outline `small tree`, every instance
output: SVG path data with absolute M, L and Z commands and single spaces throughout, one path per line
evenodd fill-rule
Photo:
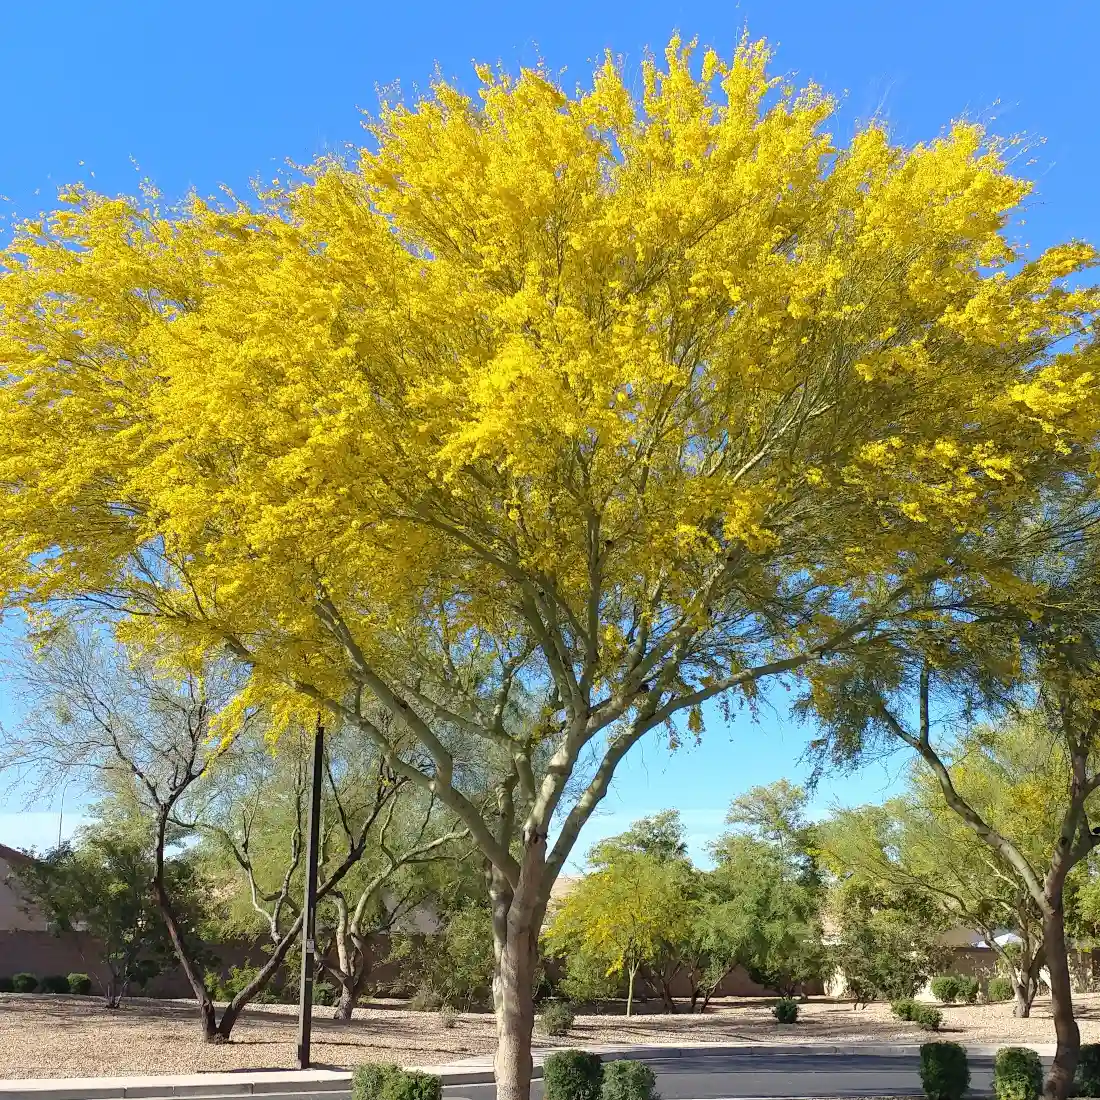
M 45 914 L 52 929 L 58 933 L 83 932 L 100 945 L 99 967 L 90 967 L 97 975 L 105 971 L 108 978 L 101 985 L 107 1006 L 116 1009 L 132 987 L 140 987 L 176 963 L 172 942 L 151 888 L 155 859 L 147 840 L 143 842 L 109 827 L 100 826 L 81 831 L 75 845 L 67 844 L 14 869 L 26 896 Z M 165 874 L 177 899 L 181 933 L 186 936 L 196 956 L 204 954 L 197 931 L 203 893 L 188 862 L 178 859 L 166 865 Z
M 683 895 L 681 870 L 675 862 L 638 852 L 619 852 L 602 868 L 584 877 L 553 913 L 545 937 L 551 951 L 567 955 L 576 950 L 582 958 L 601 960 L 609 977 L 620 973 L 626 980 L 627 993 L 626 1012 L 632 1014 L 636 979 L 643 966 L 656 963 L 666 943 L 684 940 L 692 914 L 691 900 Z

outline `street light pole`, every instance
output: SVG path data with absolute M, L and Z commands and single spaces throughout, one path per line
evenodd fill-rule
M 323 762 L 324 728 L 319 712 L 316 721 L 312 769 L 312 786 L 308 820 L 308 844 L 306 866 L 306 880 L 302 930 L 302 965 L 300 985 L 298 1060 L 301 1069 L 309 1069 L 312 1018 L 313 978 L 315 968 L 318 861 Z

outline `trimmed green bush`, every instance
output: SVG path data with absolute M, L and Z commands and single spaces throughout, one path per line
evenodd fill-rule
M 943 1015 L 940 1010 L 924 1004 L 916 1003 L 913 1008 L 910 1019 L 922 1030 L 929 1031 L 937 1031 L 942 1027 Z
M 596 1100 L 600 1097 L 604 1067 L 598 1055 L 576 1050 L 556 1051 L 547 1057 L 544 1064 L 544 1100 Z
M 383 1080 L 378 1100 L 442 1100 L 442 1081 L 439 1076 L 415 1071 L 403 1071 L 388 1075 Z
M 351 1100 L 380 1100 L 384 1083 L 390 1077 L 403 1071 L 398 1065 L 390 1063 L 364 1063 L 355 1068 L 352 1079 Z
M 1006 1047 L 998 1051 L 994 1065 L 993 1086 L 997 1100 L 1039 1100 L 1043 1087 L 1043 1072 L 1039 1054 L 1029 1049 L 1018 1047 Z
M 788 1024 L 796 1022 L 798 1015 L 799 1007 L 797 1002 L 792 998 L 784 997 L 773 1006 L 772 1012 L 777 1021 L 782 1024 Z
M 914 1011 L 917 1006 L 917 1002 L 910 998 L 903 998 L 892 1002 L 890 1007 L 893 1014 L 897 1019 L 908 1022 L 912 1021 Z
M 70 986 L 68 977 L 64 975 L 48 975 L 41 980 L 39 987 L 40 992 L 58 995 L 64 995 L 70 993 Z
M 1015 995 L 1013 984 L 1006 976 L 995 976 L 989 980 L 987 988 L 987 1000 L 991 1003 L 1001 1002 L 1012 1000 Z
M 91 993 L 93 984 L 89 975 L 82 973 L 70 973 L 68 976 L 69 990 L 71 993 L 79 995 L 87 995 Z
M 960 976 L 957 976 L 958 987 L 957 998 L 960 1002 L 967 1004 L 973 1004 L 977 1001 L 980 990 L 980 984 L 977 978 L 970 976 Z
M 600 1100 L 661 1100 L 656 1090 L 656 1080 L 652 1069 L 644 1062 L 633 1060 L 620 1060 L 607 1063 L 603 1068 L 602 1083 Z
M 574 1024 L 575 1015 L 570 1003 L 561 1001 L 548 1001 L 543 1006 L 538 1018 L 538 1023 L 541 1031 L 548 1036 L 555 1037 L 562 1037 L 567 1035 Z
M 12 984 L 13 992 L 18 993 L 33 993 L 38 987 L 38 979 L 36 975 L 24 972 L 15 974 L 12 979 Z
M 0 976 L 0 993 L 10 993 L 14 991 L 13 978 L 6 976 Z
M 1090 1043 L 1081 1045 L 1075 1078 L 1074 1095 L 1081 1097 L 1100 1097 L 1100 1044 Z
M 930 1100 L 960 1100 L 969 1088 L 970 1076 L 965 1048 L 955 1042 L 937 1041 L 922 1044 L 920 1051 L 920 1073 L 925 1096 Z
M 953 1003 L 959 999 L 960 989 L 960 979 L 958 975 L 946 974 L 934 977 L 930 983 L 932 995 L 943 1004 Z

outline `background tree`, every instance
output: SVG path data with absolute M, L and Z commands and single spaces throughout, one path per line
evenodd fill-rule
M 499 1040 L 496 1073 L 501 1100 L 527 1100 L 538 932 L 551 887 L 624 755 L 653 729 L 701 731 L 701 705 L 867 642 L 878 627 L 950 607 L 1003 574 L 1003 545 L 990 532 L 1018 529 L 1067 470 L 1063 430 L 1081 430 L 1096 407 L 1097 376 L 1074 350 L 1052 361 L 1047 354 L 1091 320 L 1096 298 L 1061 284 L 1092 261 L 1092 250 L 1075 242 L 1022 265 L 1003 228 L 1029 190 L 978 126 L 958 124 L 937 140 L 904 150 L 873 122 L 840 148 L 826 130 L 834 103 L 815 87 L 796 92 L 769 75 L 766 47 L 745 42 L 728 62 L 708 50 L 698 75 L 677 39 L 661 62 L 646 61 L 638 95 L 610 59 L 572 96 L 540 69 L 514 77 L 482 67 L 480 101 L 438 81 L 420 103 L 384 105 L 356 162 L 327 160 L 249 203 L 188 201 L 180 208 L 68 190 L 66 210 L 21 227 L 0 261 L 0 485 L 0 586 L 6 607 L 65 612 L 85 600 L 114 610 L 134 633 L 233 653 L 252 670 L 240 703 L 307 724 L 319 705 L 373 741 L 394 773 L 432 794 L 461 821 L 491 866 Z M 498 798 L 490 805 L 466 792 L 468 768 L 491 757 Z M 516 685 L 539 703 L 535 727 L 506 716 Z M 947 605 L 929 584 L 951 581 Z M 531 758 L 549 761 L 536 784 Z
M 54 933 L 85 933 L 98 947 L 97 966 L 88 966 L 100 982 L 107 1007 L 117 1008 L 133 986 L 140 988 L 176 963 L 174 946 L 151 888 L 156 859 L 147 835 L 141 839 L 106 825 L 82 830 L 74 844 L 65 844 L 14 869 L 24 893 L 45 916 Z M 184 858 L 168 861 L 162 872 L 175 900 L 177 919 L 176 934 L 186 938 L 191 958 L 208 957 L 199 934 L 204 890 L 192 864 Z

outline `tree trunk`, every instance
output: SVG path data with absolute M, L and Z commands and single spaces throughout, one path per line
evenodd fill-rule
M 628 984 L 626 1008 L 626 1016 L 629 1018 L 632 1014 L 633 996 L 635 980 L 635 976 L 637 971 L 637 967 L 630 967 L 628 970 Z
M 354 1009 L 358 1004 L 367 975 L 368 968 L 365 960 L 357 959 L 353 956 L 351 960 L 351 974 L 345 971 L 340 974 L 340 997 L 334 1016 L 335 1020 L 348 1021 L 352 1019 Z
M 1052 1012 L 1056 1036 L 1056 1051 L 1044 1092 L 1048 1100 L 1064 1100 L 1071 1092 L 1080 1049 L 1080 1032 L 1073 1014 L 1071 979 L 1065 935 L 1063 902 L 1060 889 L 1055 899 L 1048 899 L 1048 908 L 1043 921 L 1046 962 L 1050 976 Z
M 546 842 L 544 837 L 526 842 L 518 883 L 513 890 L 496 869 L 491 872 L 490 892 L 492 901 L 495 962 L 493 988 L 497 1033 L 497 1048 L 494 1061 L 497 1100 L 529 1100 L 533 1065 L 531 1048 L 534 1019 L 534 980 L 538 957 L 538 938 L 544 905 L 541 894 Z
M 1017 977 L 1013 976 L 1014 1000 L 1013 1016 L 1017 1018 L 1029 1018 L 1032 1000 L 1030 980 L 1025 975 L 1022 981 Z
M 249 984 L 237 994 L 227 1006 L 218 1025 L 216 1041 L 229 1041 L 233 1027 L 248 1003 L 269 984 L 297 940 L 301 930 L 302 915 L 299 915 L 288 931 L 276 945 L 267 961 Z

